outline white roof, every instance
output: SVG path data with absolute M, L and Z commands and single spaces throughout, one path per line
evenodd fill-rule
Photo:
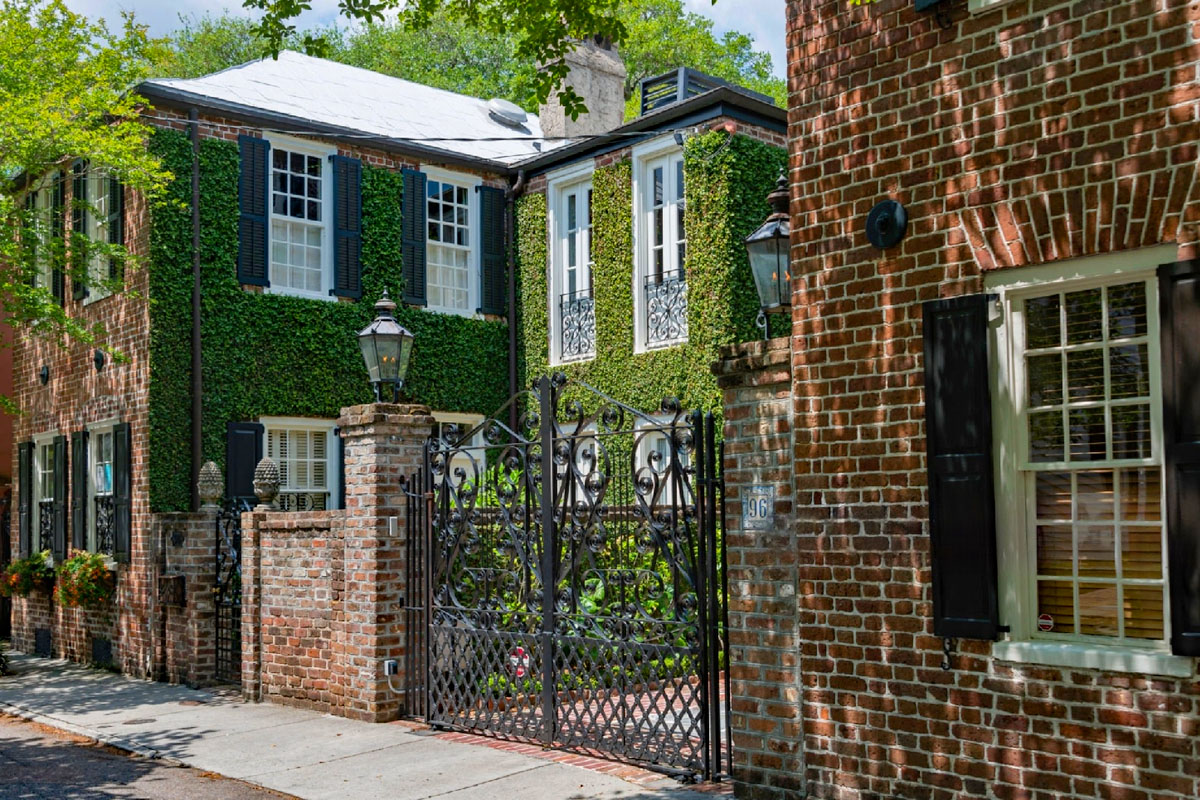
M 277 59 L 265 58 L 194 79 L 152 79 L 146 84 L 181 91 L 204 98 L 395 139 L 412 140 L 415 145 L 436 148 L 455 155 L 511 163 L 548 151 L 562 142 L 539 142 L 542 134 L 537 114 L 529 114 L 524 126 L 516 128 L 498 122 L 489 115 L 486 101 L 292 51 L 282 51 Z M 510 141 L 478 141 L 490 138 L 502 138 Z

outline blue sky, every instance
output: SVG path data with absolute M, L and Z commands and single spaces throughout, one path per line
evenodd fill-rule
M 771 53 L 776 74 L 782 77 L 785 73 L 784 46 L 784 0 L 719 0 L 714 6 L 710 0 L 684 0 L 687 9 L 711 17 L 718 32 L 737 29 L 754 36 L 758 47 Z M 117 21 L 122 10 L 132 10 L 138 19 L 149 26 L 153 35 L 163 35 L 175 27 L 180 15 L 202 14 L 206 12 L 219 13 L 227 8 L 231 12 L 248 14 L 236 0 L 117 0 L 65 0 L 69 8 L 88 17 L 104 16 L 111 22 Z M 312 9 L 299 18 L 301 25 L 331 22 L 337 15 L 338 0 L 311 0 Z

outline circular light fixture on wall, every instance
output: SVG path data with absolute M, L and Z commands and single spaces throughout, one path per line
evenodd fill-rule
M 907 231 L 907 211 L 897 200 L 886 200 L 877 204 L 868 214 L 866 226 L 867 237 L 872 245 L 881 250 L 895 246 L 903 239 Z
M 43 365 L 39 371 L 39 379 L 42 385 L 46 385 L 48 383 L 50 376 L 50 371 L 48 365 Z
M 98 372 L 102 370 L 106 363 L 106 355 L 102 349 L 95 349 L 93 359 L 95 368 Z

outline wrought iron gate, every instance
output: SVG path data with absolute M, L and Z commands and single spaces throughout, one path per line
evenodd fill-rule
M 215 672 L 217 682 L 241 684 L 241 607 L 242 603 L 241 578 L 241 512 L 250 510 L 250 504 L 243 499 L 238 498 L 227 502 L 217 517 L 216 570 L 216 580 L 213 590 L 215 618 L 216 653 Z
M 407 608 L 408 710 L 436 725 L 540 743 L 648 766 L 686 778 L 711 779 L 726 771 L 724 665 L 725 595 L 718 454 L 712 415 L 685 414 L 669 399 L 655 415 L 637 411 L 582 383 L 568 383 L 561 373 L 512 398 L 517 426 L 498 416 L 469 431 L 443 429 L 427 445 L 425 471 L 409 480 L 408 574 L 413 598 Z

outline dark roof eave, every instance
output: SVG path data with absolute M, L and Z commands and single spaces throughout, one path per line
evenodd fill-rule
M 565 146 L 545 154 L 531 157 L 513 164 L 511 169 L 522 169 L 533 175 L 543 173 L 562 163 L 620 148 L 657 134 L 669 124 L 684 119 L 700 117 L 711 108 L 714 112 L 706 118 L 721 116 L 727 112 L 733 112 L 732 116 L 786 133 L 787 125 L 787 110 L 772 104 L 766 103 L 729 87 L 718 87 L 694 97 L 660 108 L 622 125 L 603 135 Z M 629 136 L 637 133 L 645 133 L 645 137 Z
M 288 132 L 288 127 L 343 142 L 375 147 L 386 151 L 400 153 L 444 164 L 486 170 L 506 176 L 515 175 L 515 166 L 491 159 L 471 157 L 401 139 L 366 133 L 355 129 L 332 125 L 260 109 L 247 105 L 216 99 L 200 94 L 144 82 L 134 91 L 149 100 L 158 100 L 169 106 L 201 109 L 237 118 L 252 124 Z

